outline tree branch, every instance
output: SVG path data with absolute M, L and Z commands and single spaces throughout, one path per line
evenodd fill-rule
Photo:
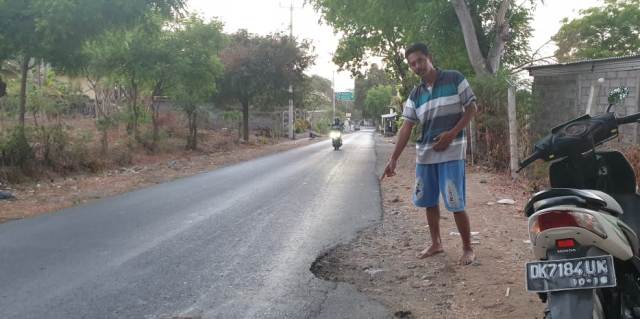
M 509 23 L 506 18 L 506 14 L 509 8 L 511 1 L 509 0 L 503 0 L 500 5 L 496 18 L 496 23 L 495 27 L 497 32 L 494 41 L 493 45 L 490 50 L 488 57 L 489 72 L 493 73 L 497 72 L 500 66 L 500 61 L 504 51 L 505 46 L 509 36 Z
M 542 61 L 552 58 L 554 58 L 554 56 L 545 56 L 547 57 L 542 57 L 537 59 L 533 59 L 508 70 L 509 73 L 511 74 L 519 72 L 525 66 L 530 65 L 535 62 Z
M 469 9 L 464 0 L 452 0 L 452 4 L 458 18 L 462 30 L 466 48 L 472 66 L 477 75 L 489 75 L 491 72 L 488 68 L 487 62 L 480 49 L 479 43 L 476 35 L 476 31 L 474 27 Z

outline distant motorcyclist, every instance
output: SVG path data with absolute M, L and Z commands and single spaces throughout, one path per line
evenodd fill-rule
M 343 124 L 340 120 L 339 118 L 335 118 L 334 121 L 334 122 L 331 127 L 332 130 L 338 130 L 342 131 L 343 129 Z
M 334 150 L 338 150 L 342 144 L 342 140 L 343 122 L 342 124 L 339 118 L 335 118 L 333 123 L 331 127 L 330 133 L 329 135 L 332 141 L 332 145 L 334 148 Z

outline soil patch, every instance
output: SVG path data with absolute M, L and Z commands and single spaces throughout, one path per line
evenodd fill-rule
M 467 168 L 467 208 L 471 221 L 474 249 L 478 259 L 472 266 L 459 266 L 458 261 L 462 252 L 461 243 L 453 217 L 441 206 L 441 232 L 445 253 L 426 259 L 417 259 L 415 255 L 427 246 L 430 240 L 424 209 L 415 208 L 411 201 L 415 170 L 415 152 L 409 146 L 398 162 L 397 176 L 385 179 L 381 186 L 384 213 L 382 223 L 375 227 L 362 231 L 356 240 L 348 244 L 340 245 L 318 258 L 310 268 L 319 278 L 353 284 L 357 289 L 388 306 L 398 318 L 531 318 L 542 317 L 544 306 L 536 295 L 527 293 L 524 286 L 524 263 L 532 258 L 528 242 L 527 221 L 522 212 L 527 196 L 523 186 L 513 182 L 507 175 L 495 174 L 476 168 Z M 384 139 L 378 143 L 378 161 L 386 161 L 392 146 L 392 139 Z M 500 205 L 495 202 L 506 198 L 516 200 L 516 205 Z

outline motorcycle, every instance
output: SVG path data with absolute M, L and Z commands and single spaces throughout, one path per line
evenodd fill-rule
M 546 302 L 545 318 L 640 318 L 640 240 L 637 235 L 640 230 L 640 196 L 637 192 L 635 174 L 630 164 L 620 152 L 607 150 L 596 150 L 597 147 L 618 136 L 619 126 L 640 121 L 640 113 L 619 117 L 611 110 L 614 105 L 623 101 L 628 93 L 628 88 L 616 88 L 609 93 L 609 106 L 604 114 L 594 116 L 584 115 L 553 128 L 550 133 L 536 143 L 532 154 L 520 163 L 520 171 L 538 159 L 552 162 L 549 168 L 549 178 L 551 188 L 534 194 L 525 207 L 532 250 L 537 260 L 526 263 L 526 282 L 528 291 L 538 293 L 542 302 Z
M 332 128 L 330 131 L 329 135 L 332 141 L 332 145 L 335 151 L 336 150 L 337 152 L 342 145 L 342 133 L 340 129 Z

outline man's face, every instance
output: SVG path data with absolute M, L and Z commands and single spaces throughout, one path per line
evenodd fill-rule
M 426 55 L 421 52 L 417 51 L 410 54 L 407 58 L 411 70 L 419 76 L 423 78 L 430 72 L 434 69 L 431 61 L 431 57 Z

